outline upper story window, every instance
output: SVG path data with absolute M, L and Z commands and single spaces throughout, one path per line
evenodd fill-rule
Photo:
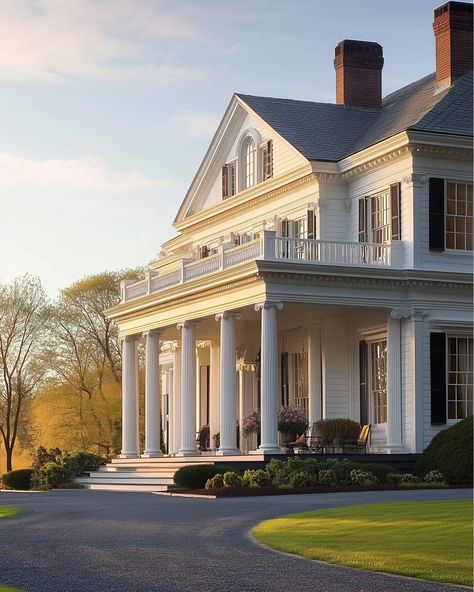
M 463 251 L 472 251 L 473 245 L 472 239 L 473 225 L 473 183 L 462 181 L 453 181 L 442 178 L 429 178 L 429 249 L 433 251 L 442 251 L 449 249 Z
M 445 249 L 472 250 L 473 214 L 473 185 L 465 183 L 446 181 L 446 204 L 445 227 Z
M 244 145 L 244 164 L 244 189 L 251 187 L 255 184 L 255 169 L 256 151 L 255 144 L 252 138 L 248 137 Z
M 264 181 L 273 177 L 273 140 L 268 140 L 262 148 L 261 153 L 262 171 L 261 180 Z
M 400 184 L 397 183 L 392 185 L 386 190 L 376 195 L 362 198 L 359 201 L 359 242 L 366 242 L 380 244 L 386 243 L 395 240 L 400 240 L 401 236 L 400 199 L 401 199 Z
M 235 161 L 224 165 L 222 169 L 222 198 L 225 199 L 232 196 L 236 194 L 236 165 Z

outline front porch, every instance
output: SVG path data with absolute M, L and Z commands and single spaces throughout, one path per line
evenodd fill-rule
M 402 401 L 402 367 L 410 357 L 408 343 L 414 329 L 412 320 L 386 308 L 278 302 L 269 300 L 216 315 L 212 314 L 174 325 L 148 331 L 143 335 L 129 335 L 123 341 L 123 412 L 122 459 L 158 459 L 163 457 L 160 447 L 160 429 L 163 435 L 168 458 L 185 458 L 228 459 L 243 455 L 257 455 L 260 463 L 272 455 L 284 453 L 277 427 L 277 413 L 280 406 L 293 405 L 303 409 L 310 425 L 322 418 L 349 418 L 362 424 L 373 424 L 367 452 L 390 454 L 415 452 L 413 435 L 408 419 L 413 404 L 408 391 Z M 145 450 L 139 450 L 138 350 L 143 347 L 145 356 Z M 246 438 L 242 433 L 242 420 L 248 411 L 257 408 L 261 410 L 261 431 L 259 447 L 255 435 Z M 200 451 L 197 444 L 197 435 L 204 426 L 208 426 L 210 450 Z

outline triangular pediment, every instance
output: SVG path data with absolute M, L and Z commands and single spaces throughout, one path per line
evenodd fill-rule
M 234 95 L 229 104 L 200 166 L 181 205 L 174 222 L 178 224 L 194 214 L 212 207 L 222 201 L 222 168 L 226 163 L 239 160 L 240 147 L 245 137 L 250 134 L 257 145 L 263 144 L 269 139 L 273 141 L 275 175 L 286 171 L 286 169 L 307 163 L 306 158 L 283 138 L 239 97 Z

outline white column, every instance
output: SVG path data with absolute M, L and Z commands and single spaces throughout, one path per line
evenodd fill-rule
M 182 333 L 181 348 L 182 346 L 181 366 L 181 442 L 178 456 L 184 456 L 197 455 L 196 438 L 196 348 L 195 332 L 196 323 L 187 321 L 178 325 Z
M 246 373 L 244 369 L 244 365 L 242 361 L 240 363 L 239 361 L 238 379 L 239 395 L 238 393 L 239 407 L 239 419 L 240 437 L 239 448 L 242 453 L 248 453 L 248 447 L 247 438 L 243 436 L 242 429 L 243 425 L 242 424 L 243 418 L 247 412 L 245 396 L 245 377 Z
M 321 394 L 321 332 L 320 326 L 310 326 L 308 333 L 308 382 L 309 404 L 309 421 L 310 427 L 321 418 L 322 405 Z
M 388 317 L 387 326 L 387 447 L 387 452 L 399 452 L 403 449 L 402 432 L 402 399 L 401 376 L 401 327 L 400 320 L 401 316 L 398 311 L 392 311 Z
M 175 346 L 173 353 L 172 386 L 172 394 L 170 402 L 170 423 L 172 432 L 170 442 L 170 452 L 175 455 L 179 450 L 181 439 L 181 357 L 181 346 Z
M 235 319 L 240 319 L 240 314 L 225 312 L 220 314 L 216 315 L 216 320 L 220 321 L 220 445 L 217 455 L 232 455 L 239 454 L 236 444 L 237 399 L 236 366 L 236 352 Z
M 419 310 L 411 311 L 408 322 L 410 326 L 412 343 L 411 376 L 411 385 L 413 412 L 414 448 L 411 452 L 418 453 L 423 452 L 424 446 L 424 426 L 423 403 L 423 395 L 426 388 L 423 378 L 423 344 L 424 322 L 425 312 Z
M 267 301 L 255 306 L 255 310 L 262 310 L 261 327 L 261 443 L 259 447 L 259 453 L 270 454 L 284 453 L 278 444 L 277 414 L 278 410 L 278 343 L 277 310 L 282 310 L 284 304 Z
M 146 333 L 145 360 L 145 450 L 142 456 L 148 458 L 163 456 L 160 447 L 160 379 L 159 358 L 160 342 L 159 338 L 160 334 L 158 330 L 151 330 Z
M 139 437 L 138 400 L 138 368 L 137 345 L 137 336 L 126 336 L 122 343 L 122 450 L 120 456 L 122 458 L 137 458 L 139 455 Z
M 219 393 L 220 371 L 219 365 L 220 357 L 220 350 L 218 342 L 211 342 L 210 347 L 210 429 L 210 440 L 211 448 L 214 448 L 213 436 L 220 431 L 220 425 L 219 418 L 220 414 Z

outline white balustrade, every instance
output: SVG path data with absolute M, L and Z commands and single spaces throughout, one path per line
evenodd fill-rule
M 179 269 L 160 275 L 153 275 L 149 278 L 132 284 L 124 282 L 122 288 L 124 302 L 147 294 L 163 290 L 170 286 L 176 285 L 257 259 L 298 261 L 323 264 L 389 267 L 400 267 L 402 262 L 403 244 L 399 241 L 395 241 L 392 248 L 391 244 L 356 243 L 284 237 L 276 237 L 273 231 L 265 231 L 259 239 L 228 248 L 224 245 L 220 246 L 217 253 L 195 261 L 181 260 Z

